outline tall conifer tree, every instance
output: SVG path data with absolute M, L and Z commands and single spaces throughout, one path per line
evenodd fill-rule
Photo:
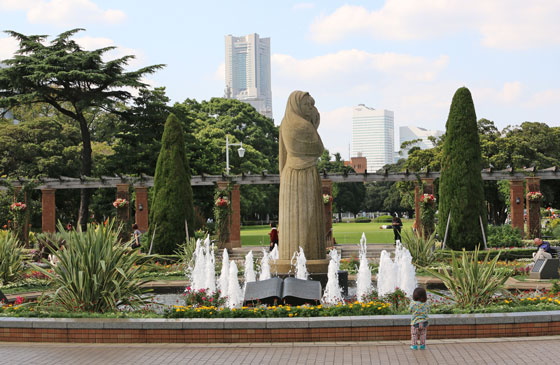
M 453 98 L 446 126 L 446 136 L 444 144 L 439 189 L 439 234 L 442 240 L 445 235 L 448 217 L 450 217 L 449 228 L 447 238 L 447 246 L 455 250 L 465 249 L 472 250 L 478 245 L 483 243 L 482 231 L 479 217 L 482 218 L 484 230 L 486 230 L 487 219 L 485 211 L 484 187 L 481 175 L 482 161 L 475 109 L 470 91 L 463 87 L 457 90 Z
M 178 245 L 186 239 L 185 226 L 185 219 L 188 223 L 189 234 L 192 238 L 194 231 L 194 214 L 192 190 L 190 183 L 190 170 L 185 152 L 183 130 L 180 123 L 174 114 L 170 114 L 165 125 L 162 140 L 162 145 L 158 158 L 155 172 L 152 203 L 150 209 L 150 231 L 147 237 L 151 239 L 155 229 L 153 252 L 160 254 L 172 254 Z

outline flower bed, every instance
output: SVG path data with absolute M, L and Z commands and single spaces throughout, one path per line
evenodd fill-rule
M 285 305 L 271 306 L 243 307 L 238 309 L 220 308 L 213 306 L 174 306 L 166 311 L 164 315 L 167 318 L 269 318 L 302 317 L 332 317 L 347 316 L 370 315 L 384 315 L 392 313 L 391 304 L 380 301 L 372 301 L 367 303 L 361 303 L 357 302 L 344 304 L 339 304 L 334 306 L 310 305 L 293 306 Z

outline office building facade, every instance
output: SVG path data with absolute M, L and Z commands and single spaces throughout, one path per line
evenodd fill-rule
M 375 172 L 387 164 L 392 164 L 394 161 L 394 112 L 387 110 L 377 110 L 361 104 L 353 107 L 352 124 L 352 133 L 351 156 L 362 156 L 366 158 L 368 172 Z
M 260 113 L 272 119 L 272 107 L 270 49 L 270 38 L 260 38 L 258 34 L 254 33 L 245 36 L 237 37 L 228 34 L 225 38 L 225 77 L 226 83 L 225 98 L 236 99 L 250 104 Z
M 406 158 L 410 149 L 414 147 L 418 147 L 421 149 L 429 149 L 435 147 L 434 143 L 428 138 L 431 137 L 439 138 L 443 135 L 443 131 L 435 130 L 428 130 L 420 127 L 410 126 L 400 126 L 399 129 L 399 147 L 405 142 L 416 141 L 415 143 L 408 146 L 404 149 L 401 149 L 400 154 L 402 158 Z

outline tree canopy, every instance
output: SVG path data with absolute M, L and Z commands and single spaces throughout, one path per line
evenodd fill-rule
M 135 71 L 126 72 L 124 68 L 134 56 L 129 55 L 106 62 L 102 59 L 104 55 L 116 47 L 106 47 L 91 51 L 85 50 L 71 37 L 83 29 L 72 29 L 57 36 L 47 45 L 47 35 L 25 35 L 12 31 L 6 32 L 19 42 L 19 47 L 13 58 L 2 61 L 7 67 L 0 69 L 0 107 L 8 109 L 20 105 L 43 103 L 49 104 L 59 112 L 75 121 L 80 129 L 82 141 L 81 174 L 89 176 L 92 172 L 91 120 L 86 119 L 86 112 L 91 108 L 98 108 L 111 112 L 115 111 L 116 104 L 129 100 L 132 94 L 124 88 L 141 88 L 147 85 L 141 81 L 142 77 L 163 67 L 163 65 L 148 66 Z M 79 217 L 80 224 L 84 227 L 89 215 L 89 193 L 87 189 L 82 189 Z
M 194 237 L 194 215 L 192 193 L 190 182 L 190 170 L 185 151 L 183 129 L 175 115 L 170 114 L 165 125 L 160 152 L 158 158 L 154 179 L 153 196 L 150 211 L 150 232 L 148 236 L 153 236 L 154 252 L 161 254 L 172 254 L 180 243 L 184 242 L 186 237 L 185 222 L 187 222 L 190 237 Z
M 447 239 L 449 247 L 458 250 L 462 249 L 473 250 L 477 245 L 482 244 L 487 217 L 485 210 L 483 183 L 481 172 L 482 165 L 480 143 L 478 132 L 476 116 L 471 94 L 467 88 L 463 87 L 457 90 L 452 101 L 446 127 L 446 136 L 443 148 L 439 189 L 439 234 L 441 238 L 445 237 L 447 226 L 449 227 Z M 480 220 L 482 219 L 482 230 Z

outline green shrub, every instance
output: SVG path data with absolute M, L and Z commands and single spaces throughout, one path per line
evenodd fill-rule
M 162 140 L 162 144 L 157 163 L 154 179 L 153 195 L 149 219 L 150 227 L 147 237 L 153 237 L 153 252 L 158 254 L 169 255 L 173 253 L 179 244 L 186 240 L 185 222 L 188 222 L 189 237 L 194 237 L 194 214 L 192 190 L 190 183 L 190 169 L 186 158 L 183 131 L 180 123 L 174 115 L 170 114 L 166 122 Z
M 140 268 L 138 264 L 142 257 L 128 247 L 130 243 L 120 244 L 119 237 L 121 227 L 115 228 L 115 221 L 111 220 L 105 225 L 88 225 L 87 232 L 75 231 L 64 231 L 64 227 L 59 223 L 59 229 L 65 242 L 63 247 L 59 246 L 58 241 L 54 243 L 56 249 L 53 253 L 59 261 L 56 266 L 52 266 L 50 271 L 34 265 L 34 269 L 40 271 L 51 279 L 57 289 L 49 296 L 51 300 L 69 311 L 81 311 L 104 312 L 116 310 L 120 305 L 128 305 L 134 307 L 146 304 L 149 299 L 145 294 L 149 291 L 141 287 L 146 281 L 139 278 Z
M 370 223 L 372 220 L 370 218 L 366 217 L 358 217 L 354 219 L 354 223 Z
M 451 269 L 440 271 L 428 268 L 424 269 L 434 276 L 443 281 L 444 284 L 451 293 L 451 296 L 441 293 L 438 294 L 447 299 L 455 301 L 457 307 L 462 308 L 475 308 L 487 305 L 491 302 L 494 295 L 499 292 L 507 296 L 507 292 L 502 288 L 509 275 L 505 272 L 496 270 L 498 261 L 500 254 L 496 255 L 491 261 L 489 258 L 489 252 L 487 252 L 483 260 L 479 262 L 479 252 L 478 247 L 472 252 L 462 251 L 460 257 L 454 252 L 452 252 Z
M 185 240 L 185 242 L 179 246 L 175 253 L 179 257 L 178 262 L 183 270 L 186 270 L 191 262 L 196 248 L 196 238 L 189 238 L 189 241 Z
M 407 297 L 405 292 L 401 288 L 396 288 L 394 292 L 386 294 L 382 299 L 384 301 L 391 304 L 393 308 L 393 310 L 398 311 L 402 311 L 407 309 L 410 304 L 410 299 Z
M 434 231 L 428 238 L 424 238 L 422 234 L 417 234 L 410 230 L 403 230 L 401 237 L 403 246 L 407 248 L 412 256 L 413 262 L 417 267 L 424 267 L 432 265 L 436 261 L 436 256 L 434 248 L 436 240 Z
M 532 258 L 532 254 L 535 252 L 535 248 L 516 248 L 512 249 L 490 249 L 486 251 L 478 251 L 478 259 L 481 260 L 488 254 L 489 258 L 493 258 L 499 255 L 501 260 L 512 260 Z M 435 254 L 438 260 L 450 260 L 454 251 L 446 249 L 444 250 L 437 250 Z
M 490 225 L 488 228 L 488 235 L 487 239 L 488 247 L 522 247 L 523 245 L 521 232 L 518 228 L 514 228 L 510 225 L 506 225 L 496 226 Z
M 474 105 L 470 92 L 467 88 L 463 87 L 457 90 L 453 98 L 446 126 L 446 136 L 442 150 L 441 171 L 439 187 L 439 237 L 445 237 L 449 215 L 450 221 L 447 238 L 447 243 L 450 248 L 457 250 L 465 249 L 474 250 L 476 246 L 483 243 L 480 219 L 482 219 L 485 231 L 487 216 L 484 194 L 484 186 L 480 172 L 482 164 L 480 142 Z
M 389 215 L 383 215 L 374 219 L 374 222 L 377 223 L 383 223 L 392 222 L 393 217 Z
M 23 259 L 23 249 L 15 235 L 8 231 L 0 231 L 0 285 L 6 284 L 14 280 L 22 273 L 24 268 Z

